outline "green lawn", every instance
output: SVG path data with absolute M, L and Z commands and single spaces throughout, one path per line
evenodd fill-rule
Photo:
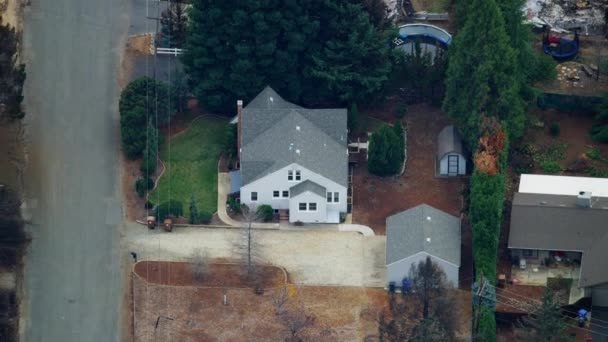
M 221 150 L 221 143 L 227 119 L 205 117 L 196 120 L 188 130 L 170 140 L 165 142 L 160 151 L 160 158 L 165 165 L 165 171 L 159 180 L 157 188 L 149 196 L 149 200 L 156 204 L 162 203 L 171 198 L 182 202 L 185 216 L 189 216 L 189 206 L 191 194 L 195 196 L 199 212 L 215 213 L 217 209 L 217 168 L 218 160 Z

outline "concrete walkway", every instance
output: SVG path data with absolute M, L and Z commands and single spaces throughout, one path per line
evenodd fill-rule
M 347 232 L 357 232 L 365 236 L 374 236 L 375 234 L 371 228 L 363 225 L 355 224 L 313 224 L 301 226 L 295 226 L 291 224 L 267 223 L 253 223 L 253 228 L 270 229 L 279 229 L 291 231 L 316 230 L 325 230 Z M 224 172 L 218 172 L 218 191 L 217 214 L 220 220 L 229 226 L 236 227 L 242 227 L 245 223 L 234 220 L 227 213 L 227 208 L 226 204 L 230 187 L 230 181 L 229 174 Z

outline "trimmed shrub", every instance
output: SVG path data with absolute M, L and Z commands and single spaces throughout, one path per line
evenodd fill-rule
M 546 173 L 553 174 L 560 172 L 562 169 L 558 161 L 552 160 L 543 160 L 539 163 L 539 167 L 543 170 L 542 171 Z
M 496 323 L 495 316 L 494 312 L 490 309 L 484 306 L 480 307 L 479 325 L 479 329 L 478 336 L 477 340 L 487 342 L 492 341 L 496 341 Z
M 208 224 L 211 222 L 212 218 L 212 214 L 208 212 L 204 211 L 200 212 L 199 212 L 197 216 L 198 220 L 198 223 L 203 224 Z
M 169 216 L 179 217 L 183 215 L 183 206 L 181 202 L 176 200 L 170 200 L 161 204 L 159 204 L 154 211 L 154 215 L 157 219 L 159 223 L 160 222 Z
M 559 136 L 561 132 L 561 128 L 559 123 L 555 122 L 553 122 L 550 127 L 550 135 L 554 137 L 555 137 Z
M 257 209 L 256 213 L 260 219 L 264 222 L 268 222 L 272 220 L 273 216 L 273 210 L 271 206 L 269 205 L 262 205 L 257 208 Z
M 136 180 L 135 185 L 135 189 L 138 195 L 143 198 L 146 192 L 154 187 L 154 183 L 152 179 L 148 177 L 144 178 L 141 177 Z
M 393 128 L 385 124 L 372 134 L 369 141 L 369 146 L 368 169 L 370 173 L 380 176 L 392 175 L 397 173 L 400 171 L 403 159 L 404 151 L 403 139 L 400 139 Z
M 593 160 L 600 160 L 601 158 L 601 152 L 598 147 L 594 147 L 585 153 L 587 157 Z

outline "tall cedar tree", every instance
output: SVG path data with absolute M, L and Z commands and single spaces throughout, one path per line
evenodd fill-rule
M 387 49 L 382 43 L 366 12 L 346 0 L 269 0 L 235 1 L 193 0 L 189 14 L 190 22 L 183 61 L 195 95 L 203 105 L 212 110 L 232 111 L 236 99 L 251 100 L 265 85 L 270 85 L 289 100 L 309 105 L 328 104 L 379 91 L 378 84 L 388 73 L 389 58 L 379 58 Z M 358 38 L 348 40 L 346 33 Z
M 446 81 L 446 93 L 443 105 L 445 111 L 459 123 L 459 127 L 472 151 L 476 148 L 480 130 L 480 123 L 483 116 L 495 117 L 505 122 L 511 138 L 518 138 L 522 133 L 525 119 L 524 104 L 520 96 L 521 81 L 517 73 L 516 53 L 510 44 L 502 14 L 495 0 L 472 0 L 468 6 L 467 20 L 452 42 L 449 51 L 450 55 Z

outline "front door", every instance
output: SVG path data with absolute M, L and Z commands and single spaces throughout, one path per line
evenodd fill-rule
M 459 157 L 456 155 L 448 155 L 448 175 L 453 176 L 458 175 L 459 163 Z

